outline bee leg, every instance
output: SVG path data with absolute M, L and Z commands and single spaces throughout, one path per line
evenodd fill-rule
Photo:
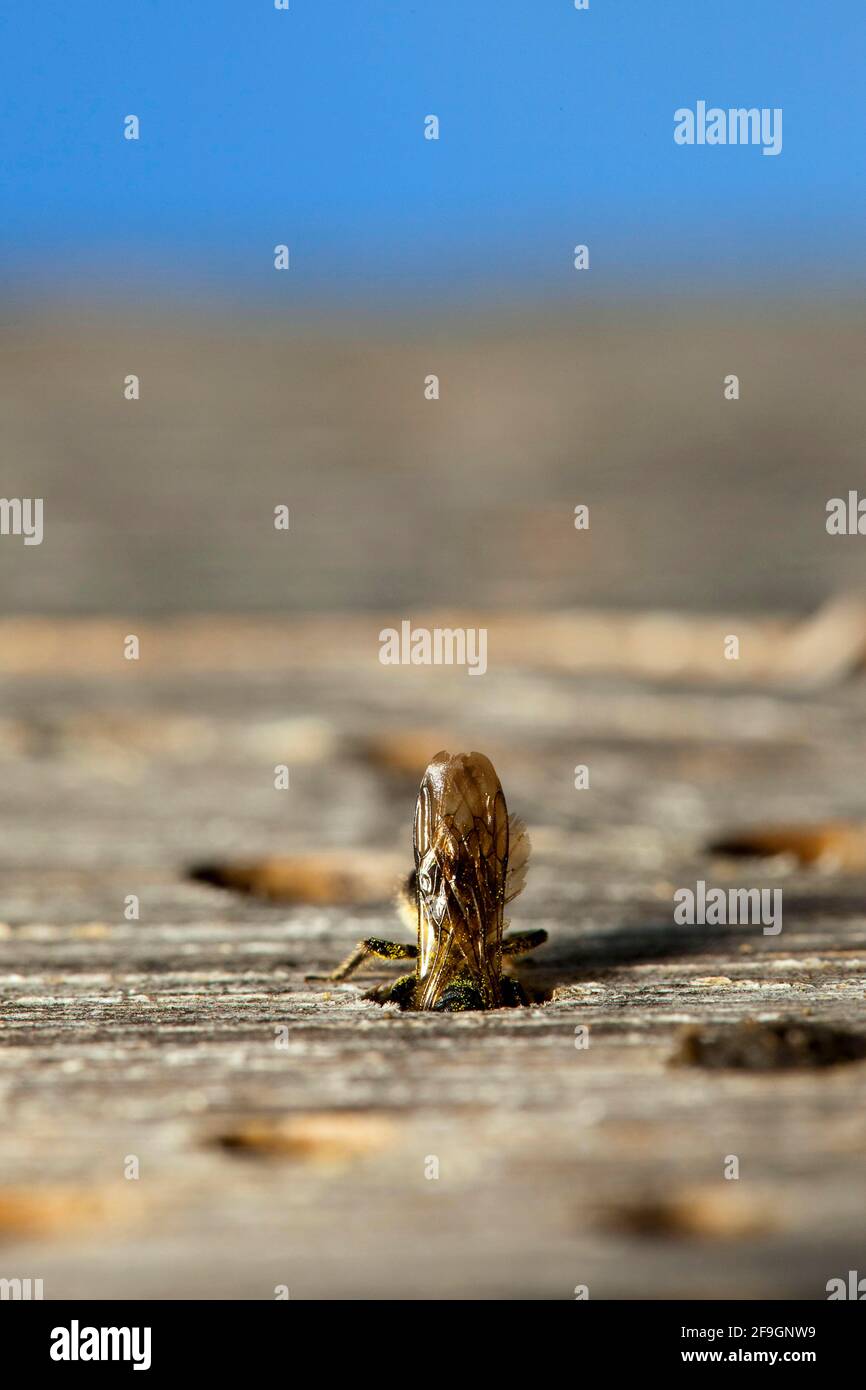
M 510 933 L 502 938 L 502 955 L 522 955 L 540 946 L 547 940 L 548 935 L 545 929 L 532 930 L 534 931 Z
M 395 1003 L 403 1010 L 411 1009 L 414 1001 L 416 978 L 414 974 L 407 974 L 394 982 L 375 986 L 365 994 L 365 998 L 382 1004 Z
M 399 943 L 377 938 L 368 938 L 358 944 L 354 951 L 330 974 L 329 979 L 335 982 L 343 980 L 353 973 L 370 956 L 388 960 L 414 959 L 417 955 L 417 946 L 413 944 Z

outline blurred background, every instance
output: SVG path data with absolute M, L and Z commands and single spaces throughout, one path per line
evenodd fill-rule
M 864 161 L 859 85 L 866 16 L 852 0 L 825 11 L 805 0 L 694 6 L 500 1 L 402 4 L 293 0 L 289 11 L 210 0 L 97 3 L 82 11 L 11 7 L 2 19 L 1 349 L 5 495 L 45 497 L 46 539 L 40 548 L 0 547 L 0 605 L 8 612 L 143 612 L 383 607 L 463 599 L 496 606 L 588 603 L 678 607 L 807 608 L 860 577 L 858 542 L 825 535 L 825 500 L 856 485 L 866 410 L 862 401 Z M 783 108 L 783 153 L 768 159 L 756 148 L 675 145 L 673 111 L 696 103 Z M 292 538 L 273 533 L 273 505 L 291 506 Z M 576 504 L 590 506 L 590 531 L 574 534 Z M 123 399 L 127 374 L 140 376 L 140 401 Z M 740 376 L 740 401 L 723 399 L 727 374 Z M 573 269 L 575 245 L 589 247 L 590 269 Z M 290 270 L 274 270 L 276 245 L 289 246 Z M 440 400 L 424 399 L 428 374 L 440 377 Z M 140 139 L 124 139 L 126 116 L 139 117 Z M 429 114 L 440 119 L 439 141 L 423 138 Z

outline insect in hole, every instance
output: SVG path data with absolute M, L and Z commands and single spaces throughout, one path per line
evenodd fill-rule
M 367 996 L 381 1003 L 394 1002 L 405 1010 L 442 1011 L 485 1010 L 528 1003 L 520 981 L 503 971 L 503 959 L 522 955 L 547 941 L 546 930 L 504 934 L 503 910 L 524 888 L 530 845 L 524 825 L 509 814 L 499 779 L 488 757 L 476 752 L 453 755 L 443 751 L 434 757 L 423 776 L 416 804 L 414 827 L 414 868 L 398 898 L 402 917 L 417 933 L 417 945 L 372 938 L 362 941 L 330 977 L 335 982 L 349 977 L 368 957 L 415 961 L 414 972 L 370 991 Z

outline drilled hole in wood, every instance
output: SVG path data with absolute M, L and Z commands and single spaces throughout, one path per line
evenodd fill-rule
M 716 1187 L 687 1188 L 672 1196 L 649 1195 L 610 1209 L 605 1215 L 603 1224 L 609 1229 L 649 1239 L 658 1238 L 719 1240 L 741 1239 L 764 1234 L 776 1224 L 764 1198 L 747 1196 L 732 1190 L 720 1190 Z
M 711 853 L 733 858 L 791 856 L 803 865 L 835 868 L 849 873 L 866 869 L 866 825 L 853 822 L 828 822 L 814 825 L 752 827 L 720 838 L 708 847 Z
M 370 851 L 328 851 L 314 854 L 201 864 L 190 869 L 189 877 L 196 881 L 271 901 L 328 905 L 355 905 L 386 902 L 392 899 L 400 878 L 403 862 L 398 856 Z
M 231 1128 L 221 1132 L 214 1138 L 217 1145 L 232 1153 L 253 1158 L 282 1159 L 329 1165 L 346 1163 L 380 1151 L 393 1141 L 395 1126 L 386 1118 L 380 1115 L 349 1112 L 345 1114 L 309 1114 L 276 1119 L 262 1118 L 240 1122 Z
M 763 1072 L 770 1071 L 823 1068 L 866 1058 L 866 1035 L 803 1020 L 790 1019 L 771 1023 L 748 1020 L 734 1026 L 714 1028 L 689 1027 L 683 1032 L 671 1061 L 676 1065 L 695 1066 L 710 1069 L 733 1069 Z

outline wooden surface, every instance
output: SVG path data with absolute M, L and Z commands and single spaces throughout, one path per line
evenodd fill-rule
M 789 1017 L 863 1031 L 866 928 L 863 836 L 828 832 L 817 860 L 724 858 L 707 847 L 757 825 L 865 819 L 863 538 L 826 535 L 825 502 L 857 486 L 865 422 L 861 307 L 824 304 L 589 305 L 575 295 L 555 313 L 323 322 L 134 305 L 0 314 L 6 494 L 45 499 L 45 543 L 0 542 L 0 1277 L 43 1278 L 46 1296 L 269 1297 L 283 1284 L 294 1298 L 509 1297 L 636 1296 L 823 1297 L 828 1279 L 866 1270 L 864 1062 L 773 1072 L 670 1065 L 690 1025 L 717 1058 L 716 1027 Z M 535 862 L 513 924 L 547 929 L 551 940 L 523 969 L 534 1007 L 487 1016 L 400 1016 L 363 1000 L 363 981 L 328 990 L 321 978 L 361 935 L 400 933 L 388 899 L 393 878 L 410 857 L 414 796 L 425 761 L 442 747 L 486 751 L 535 840 Z M 402 620 L 489 625 L 488 673 L 380 666 L 377 632 Z M 672 893 L 702 878 L 718 886 L 783 887 L 783 932 L 674 925 Z M 188 877 L 192 865 L 242 863 L 249 882 L 275 881 L 255 866 L 287 855 L 296 902 L 222 891 Z M 128 632 L 142 639 L 139 663 L 120 656 Z M 291 531 L 273 531 L 273 507 L 291 507 Z M 141 400 L 123 400 L 125 374 L 140 375 Z M 728 633 L 741 637 L 740 661 L 722 658 Z M 290 790 L 274 790 L 274 764 L 290 767 Z M 728 372 L 741 379 L 740 401 L 722 398 Z M 427 374 L 440 375 L 441 400 L 423 399 Z M 575 505 L 590 506 L 590 530 L 574 531 Z M 590 790 L 574 790 L 575 765 L 590 766 Z M 140 921 L 123 918 L 127 895 L 140 897 Z M 740 1180 L 724 1180 L 727 1155 L 739 1157 Z
M 532 609 L 623 605 L 675 611 L 812 612 L 833 593 L 862 585 L 861 539 L 826 535 L 826 501 L 859 486 L 866 408 L 862 382 L 864 307 L 827 299 L 785 304 L 756 300 L 630 304 L 586 299 L 585 277 L 572 275 L 556 311 L 436 315 L 417 309 L 407 319 L 308 321 L 289 302 L 266 318 L 245 309 L 182 314 L 175 305 L 135 303 L 53 312 L 0 309 L 0 418 L 8 463 L 5 493 L 45 499 L 45 542 L 27 549 L 11 540 L 0 545 L 0 613 L 131 613 L 143 617 L 191 613 L 399 609 L 397 619 L 436 605 Z M 271 520 L 277 503 L 291 507 L 291 533 L 275 534 Z M 424 381 L 431 372 L 440 377 L 440 400 L 424 400 Z M 574 532 L 574 507 L 590 507 L 590 530 Z M 123 399 L 126 374 L 140 377 L 140 400 Z M 740 400 L 724 400 L 724 378 L 740 377 Z
M 0 1000 L 0 1276 L 43 1278 L 46 1297 L 271 1297 L 284 1284 L 293 1298 L 570 1297 L 578 1284 L 600 1297 L 814 1297 L 866 1258 L 866 1063 L 767 1072 L 670 1065 L 682 1030 L 792 1017 L 862 1031 L 866 977 L 866 876 L 826 859 L 807 867 L 788 854 L 755 861 L 714 857 L 707 846 L 743 826 L 862 817 L 866 678 L 856 669 L 818 685 L 704 676 L 569 670 L 521 658 L 519 642 L 479 680 L 455 670 L 380 667 L 373 620 L 335 618 L 344 641 L 298 646 L 295 626 L 274 618 L 257 636 L 215 616 L 197 646 L 153 624 L 138 664 L 121 660 L 120 643 L 137 619 L 105 619 L 88 640 L 77 626 L 43 622 L 6 631 L 0 750 Z M 352 902 L 410 860 L 414 793 L 425 760 L 443 746 L 487 751 L 499 771 L 510 807 L 529 822 L 536 858 L 512 924 L 547 928 L 551 940 L 521 972 L 537 1003 L 525 1010 L 462 1016 L 404 1016 L 362 1000 L 363 985 L 388 976 L 388 966 L 334 989 L 320 979 L 362 935 L 401 933 L 387 901 Z M 702 878 L 716 885 L 783 887 L 783 932 L 674 925 L 672 892 Z M 323 850 L 337 853 L 333 880 L 315 859 L 300 893 L 349 902 L 273 902 L 191 881 L 189 866 L 290 855 L 302 865 Z M 123 920 L 125 895 L 140 896 L 140 921 Z M 274 764 L 290 766 L 290 790 L 274 790 Z M 574 790 L 575 764 L 590 766 L 590 790 Z M 724 1180 L 727 1155 L 739 1157 L 740 1180 Z M 589 1049 L 575 1047 L 575 1028 L 590 1026 Z M 139 1158 L 139 1180 L 123 1177 L 128 1155 Z

